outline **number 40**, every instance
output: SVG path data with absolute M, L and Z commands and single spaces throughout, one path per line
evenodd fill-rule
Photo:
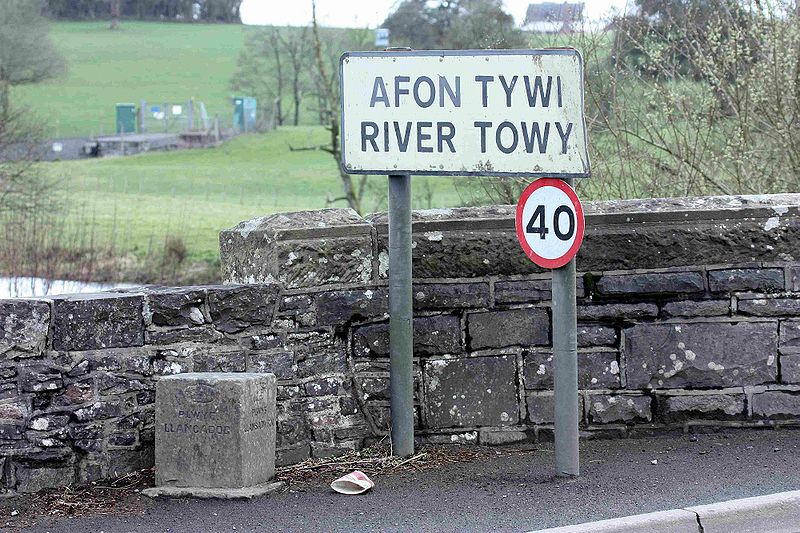
M 565 205 L 561 205 L 555 209 L 553 216 L 553 230 L 557 238 L 563 241 L 569 240 L 574 235 L 575 229 L 575 217 L 571 208 Z M 545 205 L 538 205 L 526 226 L 526 233 L 538 233 L 540 238 L 544 240 L 549 232 L 545 224 Z M 568 228 L 566 232 L 562 232 L 559 225 L 560 218 L 562 214 L 568 215 Z

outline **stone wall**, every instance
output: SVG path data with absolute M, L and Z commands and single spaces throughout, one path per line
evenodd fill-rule
M 386 222 L 383 214 L 362 218 L 345 209 L 259 217 L 220 235 L 224 281 L 247 285 L 155 289 L 32 300 L 0 300 L 0 446 L 3 488 L 25 492 L 117 475 L 152 464 L 154 384 L 161 375 L 190 371 L 273 372 L 278 378 L 278 463 L 283 464 L 350 451 L 386 434 L 389 421 Z M 721 427 L 796 425 L 800 420 L 800 241 L 800 195 L 595 203 L 587 205 L 587 236 L 578 260 L 580 419 L 585 436 L 622 436 L 708 430 Z M 425 441 L 501 443 L 552 438 L 550 277 L 527 260 L 515 240 L 512 207 L 422 211 L 414 214 L 415 368 L 418 436 Z

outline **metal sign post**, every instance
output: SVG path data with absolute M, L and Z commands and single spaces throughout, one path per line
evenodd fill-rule
M 575 49 L 548 49 L 544 50 L 501 50 L 346 52 L 340 59 L 342 170 L 350 174 L 389 175 L 389 251 L 390 371 L 393 454 L 413 454 L 413 356 L 410 175 L 505 176 L 544 178 L 588 177 L 590 172 L 583 104 L 583 62 Z M 577 475 L 577 408 L 575 288 L 575 265 L 568 262 L 578 249 L 583 230 L 582 209 L 571 187 L 558 179 L 542 179 L 530 186 L 531 212 L 518 209 L 517 230 L 519 235 L 520 217 L 525 217 L 523 248 L 540 250 L 547 268 L 553 268 L 553 320 L 556 385 L 557 472 L 561 474 Z M 537 236 L 544 240 L 528 245 Z
M 578 476 L 580 472 L 579 453 L 578 383 L 577 372 L 577 320 L 576 297 L 576 263 L 574 257 L 565 265 L 552 270 L 552 312 L 553 346 L 555 463 L 556 476 Z M 574 179 L 563 180 L 570 186 L 574 186 Z
M 576 275 L 575 255 L 582 242 L 585 226 L 582 206 L 572 187 L 574 180 L 540 179 L 528 186 L 520 197 L 516 213 L 516 230 L 519 241 L 527 256 L 539 266 L 552 269 L 552 312 L 554 399 L 555 461 L 556 476 L 579 476 L 579 434 L 577 360 Z
M 391 438 L 393 456 L 411 456 L 414 452 L 413 369 L 412 285 L 412 268 L 411 175 L 389 175 L 389 219 L 388 223 L 389 235 L 389 318 L 390 383 L 391 417 L 392 427 Z

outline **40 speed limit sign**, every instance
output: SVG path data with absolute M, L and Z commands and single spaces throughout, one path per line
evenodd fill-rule
M 572 187 L 560 179 L 545 178 L 534 181 L 525 189 L 520 198 L 516 210 L 516 232 L 520 243 L 527 256 L 535 263 L 544 268 L 554 269 L 566 265 L 576 254 L 581 244 L 584 233 L 584 217 L 582 205 Z

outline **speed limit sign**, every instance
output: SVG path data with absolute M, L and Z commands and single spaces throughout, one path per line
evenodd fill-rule
M 534 181 L 525 189 L 520 198 L 516 210 L 516 232 L 520 243 L 527 256 L 535 263 L 544 268 L 554 269 L 566 265 L 576 254 L 581 244 L 584 233 L 584 218 L 582 206 L 574 190 L 565 182 L 559 179 L 546 178 Z

